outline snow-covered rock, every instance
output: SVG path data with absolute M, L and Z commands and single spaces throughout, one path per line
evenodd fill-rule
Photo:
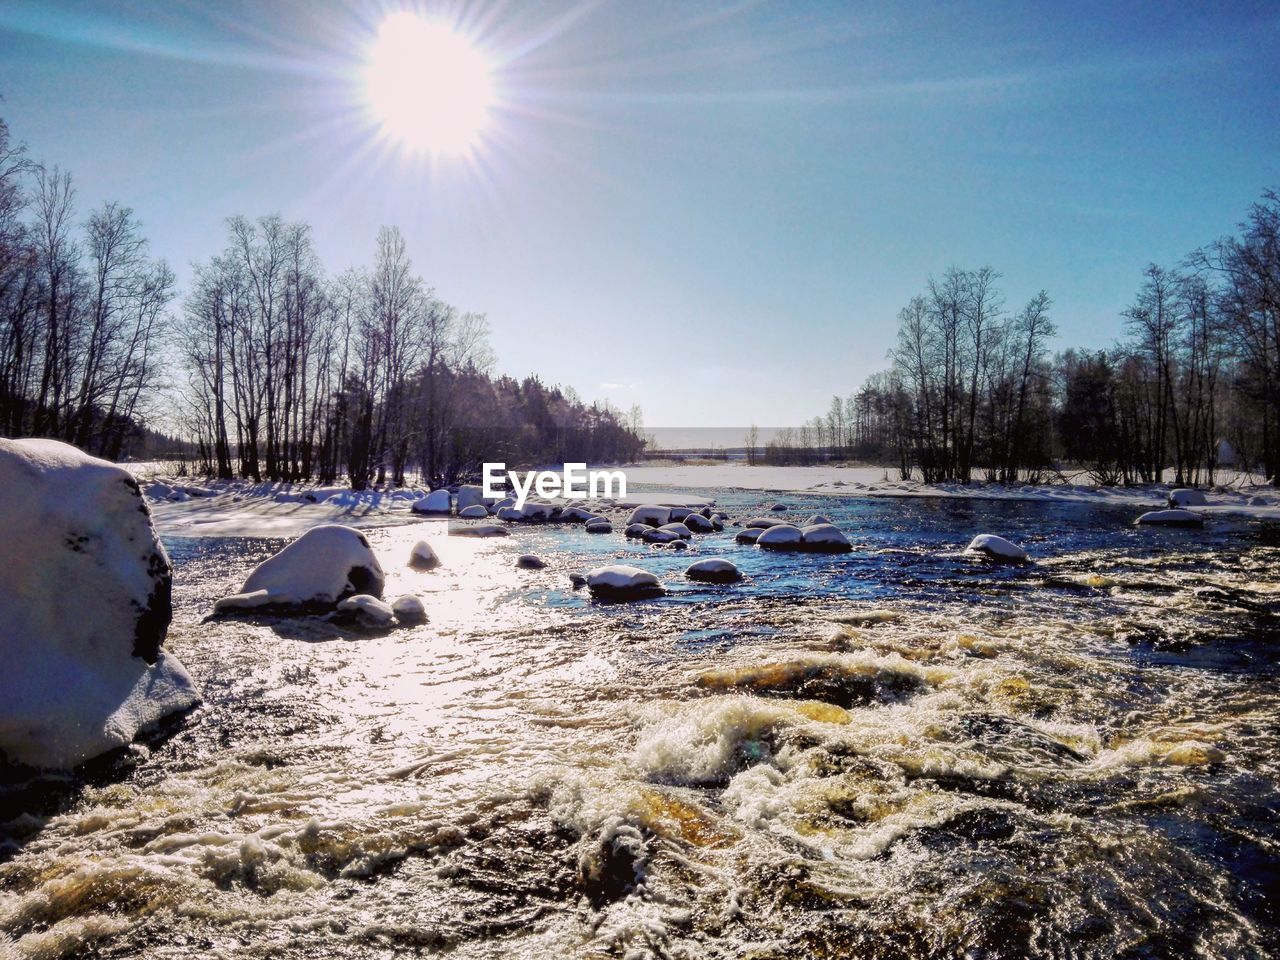
M 506 508 L 514 508 L 516 501 L 514 497 L 509 497 L 502 499 L 492 505 L 493 512 L 496 513 L 500 510 Z
M 450 534 L 455 536 L 479 538 L 504 537 L 509 535 L 507 528 L 495 524 L 477 524 L 473 526 L 462 526 L 451 529 Z
M 1182 508 L 1194 506 L 1204 506 L 1209 503 L 1204 492 L 1200 490 L 1187 488 L 1179 488 L 1171 491 L 1168 496 L 1168 507 L 1173 508 Z
M 786 511 L 789 507 L 785 504 L 781 503 L 775 503 L 770 507 L 771 511 L 778 512 Z
M 440 559 L 430 544 L 425 541 L 418 541 L 412 549 L 410 559 L 410 565 L 416 569 L 425 570 L 434 569 L 440 565 Z
M 456 505 L 459 515 L 468 508 L 474 506 L 484 507 L 487 515 L 490 502 L 483 495 L 483 487 L 479 485 L 470 484 L 459 487 L 456 497 Z
M 535 501 L 527 501 L 520 512 L 521 519 L 535 521 L 548 521 L 554 519 L 558 513 L 556 505 L 547 502 Z
M 546 562 L 539 557 L 533 554 L 522 554 L 517 559 L 515 564 L 517 568 L 526 569 L 542 569 L 546 567 Z
M 741 571 L 734 563 L 722 558 L 709 558 L 696 561 L 686 569 L 685 574 L 688 579 L 705 582 L 724 583 L 734 582 L 742 579 Z
M 683 539 L 690 539 L 692 536 L 692 530 L 682 522 L 672 522 L 663 525 L 656 529 L 671 533 Z
M 593 595 L 606 599 L 634 599 L 661 594 L 664 590 L 659 580 L 654 574 L 636 567 L 622 564 L 614 564 L 591 569 L 586 575 L 587 585 Z
M 496 509 L 496 515 L 498 519 L 508 522 L 517 522 L 523 519 L 523 514 L 513 506 L 503 506 Z
M 784 523 L 775 525 L 764 529 L 755 541 L 757 546 L 770 549 L 800 549 L 803 542 L 803 535 L 801 529 L 793 525 Z
M 294 602 L 291 595 L 273 594 L 265 589 L 251 592 L 233 594 L 216 600 L 212 611 L 216 614 L 226 614 L 282 605 L 288 605 Z
M 560 519 L 572 522 L 587 522 L 593 519 L 597 516 L 593 511 L 578 505 L 568 505 L 561 510 Z
M 390 624 L 394 617 L 393 607 L 379 598 L 366 594 L 357 594 L 344 599 L 337 604 L 336 613 L 339 622 L 349 621 L 361 627 L 374 628 L 384 627 Z
M 667 544 L 667 548 L 676 551 L 687 550 L 689 546 L 687 541 L 678 538 L 671 541 Z
M 763 529 L 788 523 L 781 519 L 766 517 L 754 517 L 747 520 L 744 524 L 745 529 L 756 528 Z
M 966 548 L 965 552 L 971 554 L 980 554 L 989 558 L 1005 562 L 1024 563 L 1029 562 L 1029 556 L 1026 550 L 1004 538 L 996 535 L 982 534 L 973 538 Z
M 834 525 L 829 523 L 817 523 L 801 526 L 802 542 L 801 546 L 804 550 L 815 552 L 848 552 L 852 550 L 852 545 L 842 531 Z
M 458 517 L 464 519 L 478 519 L 487 517 L 489 513 L 488 509 L 482 504 L 473 504 L 458 510 Z
M 755 544 L 765 528 L 747 528 L 738 532 L 735 537 L 735 542 L 742 544 Z
M 448 515 L 451 511 L 451 495 L 447 489 L 442 488 L 432 491 L 412 505 L 412 512 L 420 514 Z
M 686 506 L 674 506 L 669 508 L 669 515 L 668 522 L 683 521 L 691 514 L 696 513 L 693 508 Z
M 612 533 L 613 529 L 612 525 L 608 519 L 598 517 L 586 522 L 585 529 L 587 533 L 596 534 L 605 534 Z
M 649 504 L 636 507 L 628 517 L 627 524 L 642 523 L 654 527 L 659 527 L 671 521 L 671 509 L 667 507 Z
M 656 529 L 642 523 L 633 523 L 626 526 L 624 533 L 627 538 L 636 539 L 643 538 L 649 530 Z
M 587 579 L 585 575 L 579 572 L 570 572 L 569 577 L 570 581 L 575 590 L 587 584 Z
M 392 604 L 392 611 L 399 622 L 406 625 L 417 624 L 425 622 L 427 618 L 424 603 L 419 597 L 412 595 L 401 595 Z
M 139 731 L 199 701 L 193 681 L 178 659 L 161 648 L 171 619 L 171 569 L 136 481 L 126 470 L 53 440 L 0 440 L 0 669 L 0 756 L 33 766 L 68 769 L 94 756 L 129 743 Z
M 684 525 L 694 532 L 711 532 L 715 529 L 711 520 L 697 513 L 689 513 L 683 520 Z
M 682 539 L 679 534 L 672 531 L 660 528 L 648 528 L 642 536 L 643 540 L 648 543 L 652 543 L 663 544 Z
M 1178 527 L 1198 528 L 1204 526 L 1204 519 L 1199 515 L 1186 509 L 1165 509 L 1144 513 L 1135 520 L 1138 525 L 1152 525 Z
M 812 526 L 822 524 L 830 524 L 833 522 L 824 515 L 816 514 L 807 519 L 802 526 Z

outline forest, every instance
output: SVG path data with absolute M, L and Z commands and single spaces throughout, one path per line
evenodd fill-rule
M 640 410 L 622 413 L 605 404 L 587 405 L 571 389 L 495 375 L 486 317 L 448 305 L 414 270 L 403 235 L 394 227 L 383 227 L 376 240 L 372 267 L 329 275 L 317 256 L 308 226 L 273 216 L 229 218 L 223 251 L 196 266 L 190 289 L 181 294 L 172 268 L 152 254 L 134 212 L 119 203 L 106 203 L 81 218 L 71 173 L 33 161 L 0 119 L 0 435 L 59 438 L 110 460 L 156 453 L 156 424 L 178 434 L 164 451 L 189 457 L 191 470 L 219 477 L 332 483 L 342 476 L 356 489 L 388 481 L 403 485 L 411 474 L 435 485 L 477 475 L 486 458 L 523 466 L 567 461 L 612 462 L 636 460 L 642 448 Z
M 1280 196 L 1270 191 L 1251 207 L 1237 234 L 1216 240 L 1172 266 L 1148 265 L 1132 301 L 1116 319 L 1123 335 L 1110 349 L 1049 351 L 1056 333 L 1050 296 L 1042 290 L 1017 309 L 1008 309 L 994 269 L 950 269 L 911 299 L 898 315 L 897 338 L 887 369 L 871 376 L 852 395 L 834 398 L 826 414 L 778 434 L 762 447 L 748 435 L 748 457 L 756 462 L 787 463 L 848 459 L 896 465 L 902 476 L 930 483 L 1043 482 L 1057 478 L 1069 464 L 1080 467 L 1105 485 L 1150 483 L 1213 484 L 1225 466 L 1280 482 Z

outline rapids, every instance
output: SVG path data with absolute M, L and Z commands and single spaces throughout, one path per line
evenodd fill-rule
M 446 952 L 456 957 L 1268 957 L 1277 955 L 1280 863 L 1280 548 L 1272 531 L 1250 522 L 1214 520 L 1206 531 L 1134 529 L 1132 511 L 1071 504 L 826 498 L 787 494 L 791 517 L 827 514 L 855 543 L 850 555 L 762 553 L 725 533 L 698 535 L 683 553 L 635 543 L 569 526 L 522 527 L 495 541 L 447 536 L 446 522 L 423 521 L 365 531 L 388 575 L 387 595 L 421 594 L 430 622 L 380 635 L 354 633 L 313 618 L 204 618 L 280 539 L 163 536 L 175 564 L 175 618 L 168 642 L 200 683 L 205 704 L 131 748 L 67 776 L 0 775 L 0 956 L 344 958 Z M 668 596 L 629 604 L 594 603 L 567 575 L 611 559 L 638 564 L 666 580 Z M 1009 568 L 961 552 L 979 532 L 1000 533 L 1030 550 L 1035 565 Z M 695 558 L 729 557 L 748 579 L 727 587 L 684 581 L 680 574 Z M 717 492 L 720 508 L 739 519 L 767 511 L 769 495 Z M 407 565 L 418 539 L 434 545 L 443 566 L 425 573 Z M 520 553 L 538 553 L 546 569 L 516 569 Z

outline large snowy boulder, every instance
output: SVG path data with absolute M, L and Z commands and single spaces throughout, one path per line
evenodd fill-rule
M 427 514 L 448 515 L 451 510 L 451 496 L 448 490 L 443 488 L 432 491 L 424 497 L 413 504 L 412 511 L 419 514 Z
M 140 730 L 199 701 L 192 679 L 178 660 L 161 648 L 171 619 L 171 567 L 152 527 L 149 511 L 133 477 L 123 469 L 53 440 L 0 440 L 0 676 L 0 756 L 37 767 L 66 768 L 130 742 Z
M 1029 556 L 1026 550 L 1004 538 L 996 535 L 982 534 L 973 538 L 966 548 L 965 553 L 982 555 L 990 559 L 1002 562 L 1015 563 L 1025 563 L 1029 561 Z
M 627 525 L 641 523 L 655 527 L 661 526 L 671 521 L 671 508 L 650 504 L 636 507 L 626 520 Z
M 591 570 L 586 574 L 587 585 L 592 594 L 603 599 L 620 600 L 636 599 L 658 595 L 664 592 L 662 585 L 655 575 L 647 571 L 629 565 L 616 564 L 599 567 Z
M 1208 504 L 1206 494 L 1201 490 L 1186 488 L 1173 489 L 1169 494 L 1167 502 L 1170 508 L 1182 508 L 1194 506 L 1204 506 Z
M 488 508 L 481 504 L 472 504 L 458 510 L 458 517 L 462 519 L 479 519 L 486 518 L 489 514 Z
M 1204 526 L 1204 519 L 1199 515 L 1186 509 L 1164 509 L 1145 513 L 1138 517 L 1136 523 L 1140 525 L 1151 525 L 1177 527 L 1198 528 Z
M 833 524 L 820 522 L 801 527 L 802 540 L 801 544 L 802 549 L 813 552 L 827 552 L 832 553 L 852 551 L 852 545 L 840 529 Z
M 695 562 L 686 569 L 685 574 L 688 579 L 702 582 L 725 583 L 735 582 L 743 578 L 740 569 L 730 561 L 722 558 L 707 558 Z
M 381 598 L 385 582 L 384 574 L 364 535 L 359 531 L 343 525 L 325 524 L 313 528 L 258 566 L 245 581 L 239 595 L 243 597 L 266 591 L 266 603 L 273 606 L 333 606 L 345 598 L 361 593 Z M 229 609 L 229 604 L 220 603 L 217 613 Z

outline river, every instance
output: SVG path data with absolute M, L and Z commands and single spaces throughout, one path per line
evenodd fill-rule
M 388 577 L 387 595 L 421 594 L 431 621 L 378 636 L 351 633 L 315 618 L 205 619 L 213 603 L 285 541 L 245 537 L 164 538 L 175 565 L 175 616 L 168 643 L 200 683 L 205 703 L 133 748 L 72 776 L 8 779 L 0 838 L 0 956 L 384 958 L 442 951 L 456 958 L 640 957 L 1272 957 L 1280 940 L 1280 539 L 1257 522 L 1215 520 L 1206 531 L 1134 529 L 1132 510 L 1057 503 L 786 496 L 790 517 L 827 514 L 855 543 L 850 555 L 775 554 L 733 543 L 734 531 L 696 536 L 689 552 L 649 547 L 567 526 L 526 527 L 493 541 L 451 537 L 440 521 L 367 530 Z M 671 588 L 667 597 L 627 604 L 598 604 L 570 586 L 567 574 L 617 557 L 657 572 Z M 960 553 L 975 533 L 996 532 L 1024 545 L 1038 562 L 1028 567 L 997 566 Z M 733 586 L 692 585 L 680 573 L 695 558 L 719 555 L 737 561 L 749 579 Z M 777 495 L 707 491 L 732 518 L 764 513 Z M 418 573 L 406 565 L 414 541 L 433 542 L 444 566 Z M 549 561 L 540 572 L 513 567 L 524 551 Z

